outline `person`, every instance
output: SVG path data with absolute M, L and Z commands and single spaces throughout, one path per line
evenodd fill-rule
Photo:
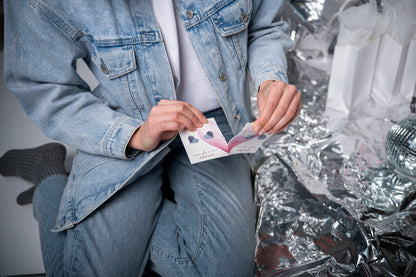
M 140 276 L 149 270 L 161 276 L 253 276 L 255 268 L 255 207 L 253 198 L 252 173 L 256 155 L 234 155 L 191 165 L 177 133 L 181 129 L 196 130 L 213 117 L 227 140 L 239 132 L 246 123 L 252 121 L 250 98 L 250 82 L 257 91 L 258 118 L 253 122 L 257 132 L 275 134 L 286 128 L 301 111 L 301 97 L 299 91 L 287 82 L 285 53 L 292 47 L 287 23 L 274 20 L 283 0 L 211 0 L 207 1 L 175 0 L 131 1 L 121 0 L 77 1 L 49 0 L 5 0 L 5 82 L 30 117 L 48 137 L 78 149 L 69 176 L 64 171 L 65 148 L 60 144 L 53 143 L 31 149 L 11 150 L 0 161 L 1 173 L 6 176 L 20 176 L 36 185 L 22 196 L 21 204 L 33 201 L 34 215 L 38 222 L 43 259 L 47 276 Z M 100 82 L 93 90 L 77 73 L 76 62 L 82 58 Z

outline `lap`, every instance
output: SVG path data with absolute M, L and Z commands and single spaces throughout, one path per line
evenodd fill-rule
M 152 269 L 163 276 L 252 276 L 254 268 L 255 228 L 255 210 L 251 174 L 250 169 L 243 155 L 235 155 L 191 165 L 178 137 L 170 146 L 171 151 L 161 163 L 114 196 L 92 214 L 74 228 L 68 230 L 64 255 L 66 270 L 84 276 L 140 276 L 148 260 Z M 225 136 L 232 136 L 224 116 L 215 118 L 220 125 L 225 126 Z M 163 198 L 162 186 L 167 186 L 173 191 L 173 197 Z
M 184 150 L 173 150 L 165 162 L 121 191 L 74 228 L 67 231 L 66 247 L 64 253 L 65 271 L 80 276 L 140 276 L 150 256 L 150 264 L 153 270 L 164 276 L 253 276 L 255 238 L 254 234 L 255 222 L 255 212 L 252 191 L 251 173 L 243 156 L 236 155 L 190 166 Z M 167 182 L 173 192 L 173 199 L 162 199 L 162 182 Z
M 139 276 L 144 270 L 149 253 L 149 242 L 157 222 L 162 196 L 160 192 L 162 184 L 161 175 L 162 171 L 160 167 L 155 168 L 119 192 L 72 229 L 66 230 L 67 234 L 64 257 L 65 270 L 68 276 L 111 276 Z
M 152 238 L 151 263 L 153 269 L 163 276 L 253 276 L 255 237 L 255 212 L 251 174 L 248 164 L 242 155 L 235 155 L 191 165 L 183 148 L 177 148 L 165 163 L 164 169 L 167 173 L 169 184 L 174 193 L 174 199 L 164 199 L 159 220 Z

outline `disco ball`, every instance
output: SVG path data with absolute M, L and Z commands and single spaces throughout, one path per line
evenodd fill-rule
M 386 138 L 386 150 L 387 156 L 392 165 L 400 172 L 404 174 L 409 175 L 416 177 L 416 115 L 411 115 L 396 123 L 389 131 Z

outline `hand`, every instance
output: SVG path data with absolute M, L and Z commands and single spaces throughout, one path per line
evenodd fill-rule
M 261 135 L 265 133 L 275 134 L 285 129 L 297 116 L 300 112 L 302 106 L 300 93 L 295 86 L 286 84 L 280 81 L 273 81 L 266 81 L 261 84 L 259 90 L 257 97 L 257 101 L 259 112 L 259 116 L 254 123 L 255 130 Z
M 179 130 L 187 129 L 193 131 L 208 122 L 205 116 L 200 111 L 190 104 L 185 102 L 170 100 L 161 100 L 158 105 L 154 106 L 151 110 L 147 119 L 133 135 L 129 142 L 128 146 L 143 151 L 152 151 L 158 146 L 160 142 L 172 138 L 177 134 Z

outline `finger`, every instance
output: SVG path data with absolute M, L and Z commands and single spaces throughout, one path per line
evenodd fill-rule
M 298 117 L 296 116 L 285 125 L 283 127 L 276 131 L 276 133 L 278 133 L 286 129 L 286 128 Z M 298 111 L 297 116 L 300 112 L 302 108 L 302 105 L 300 105 L 298 109 L 299 113 Z
M 201 111 L 200 111 L 195 107 L 189 103 L 180 101 L 163 99 L 159 102 L 158 106 L 162 108 L 159 112 L 163 113 L 167 111 L 174 111 L 182 114 L 187 117 L 194 123 L 195 127 L 202 127 L 202 124 L 204 124 L 208 122 L 206 118 Z
M 185 128 L 189 130 L 194 131 L 199 127 L 202 127 L 202 124 L 194 114 L 186 111 L 182 111 L 180 112 L 175 111 L 168 113 L 166 113 L 163 120 L 162 124 L 162 126 L 164 121 L 171 121 L 179 124 L 179 128 L 176 130 L 181 130 Z
M 259 108 L 259 116 L 254 123 L 254 127 L 257 132 L 261 134 L 265 133 L 264 128 L 267 123 L 274 112 L 282 96 L 284 83 L 282 82 L 274 82 L 263 92 L 258 92 L 262 95 L 259 95 L 260 99 Z
M 194 122 L 186 116 L 181 113 L 174 111 L 165 111 L 165 112 L 153 115 L 149 119 L 149 124 L 152 128 L 152 135 L 159 135 L 164 132 L 170 131 L 181 130 L 186 128 L 192 131 L 196 129 Z
M 189 103 L 184 102 L 187 108 L 197 117 L 198 121 L 198 123 L 202 123 L 201 126 L 197 126 L 200 127 L 202 127 L 202 124 L 204 124 L 208 123 L 208 121 L 204 114 L 198 109 L 194 106 Z
M 186 127 L 191 130 L 195 129 L 197 124 L 197 118 L 192 112 L 188 111 L 188 109 L 184 104 L 177 101 L 163 100 L 157 105 L 153 107 L 149 115 L 148 120 L 151 126 L 157 127 L 155 126 L 161 127 L 165 126 L 164 122 L 176 122 L 173 128 L 182 129 Z M 169 131 L 163 129 L 156 129 L 159 131 Z M 172 124 L 167 125 L 170 130 Z
M 294 95 L 297 93 L 296 87 L 282 83 L 283 87 L 279 90 L 275 89 L 271 93 L 267 100 L 267 103 L 264 110 L 271 109 L 264 113 L 265 117 L 262 122 L 263 124 L 262 128 L 259 132 L 259 134 L 264 134 L 262 133 L 270 132 L 273 127 L 279 122 L 286 113 L 287 110 L 293 100 Z M 276 99 L 279 102 L 275 103 Z
M 193 106 L 188 103 L 182 103 L 178 105 L 175 105 L 174 112 L 177 113 L 177 119 L 184 120 L 186 120 L 186 122 L 190 122 L 193 126 L 187 125 L 189 124 L 186 125 L 189 130 L 193 130 L 196 128 L 201 128 L 203 124 L 207 122 L 207 121 L 204 115 L 197 109 Z
M 302 108 L 302 104 L 300 103 L 297 108 L 297 110 L 295 114 L 284 126 L 279 128 L 278 126 L 272 130 L 272 134 L 275 134 L 280 132 L 284 130 L 296 119 L 300 112 Z
M 263 128 L 266 132 L 270 133 L 274 133 L 282 127 L 293 118 L 295 117 L 300 103 L 301 97 L 300 93 L 296 90 L 294 91 L 286 91 L 283 96 L 273 114 Z
M 166 121 L 161 124 L 153 124 L 150 122 L 146 122 L 140 127 L 139 131 L 139 135 L 134 145 L 136 149 L 139 149 L 145 151 L 151 151 L 157 147 L 161 141 L 163 141 L 173 137 L 178 133 L 178 123 L 174 122 L 166 122 Z

